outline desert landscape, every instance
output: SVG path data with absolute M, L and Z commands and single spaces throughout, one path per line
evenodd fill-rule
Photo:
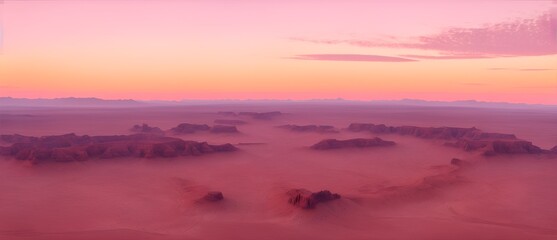
M 555 239 L 557 235 L 557 190 L 554 185 L 557 180 L 557 115 L 556 109 L 505 109 L 458 107 L 362 105 L 356 104 L 335 105 L 319 103 L 245 104 L 216 104 L 181 106 L 148 106 L 111 109 L 101 108 L 3 107 L 0 122 L 1 144 L 0 179 L 0 238 L 5 239 L 409 239 Z
M 557 0 L 349 0 L 257 0 L 0 0 L 0 240 L 481 240 L 557 240 Z

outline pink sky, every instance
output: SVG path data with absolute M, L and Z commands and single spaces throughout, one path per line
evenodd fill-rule
M 0 57 L 0 96 L 25 97 L 84 97 L 154 99 L 245 99 L 270 98 L 285 99 L 340 98 L 360 100 L 414 98 L 430 100 L 474 100 L 557 104 L 557 3 L 553 1 L 509 1 L 503 0 L 481 1 L 316 1 L 223 1 L 133 0 L 75 1 L 64 0 L 32 1 L 5 0 L 0 3 L 2 19 L 2 53 Z

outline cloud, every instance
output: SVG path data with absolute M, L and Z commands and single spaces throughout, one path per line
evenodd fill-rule
M 303 55 L 297 55 L 293 57 L 293 59 L 306 60 L 311 60 L 334 61 L 354 61 L 375 62 L 412 62 L 417 60 L 405 58 L 397 57 L 385 56 L 373 55 L 351 54 L 307 54 Z
M 377 47 L 400 48 L 427 50 L 437 51 L 439 54 L 430 56 L 426 55 L 401 55 L 404 57 L 423 59 L 467 59 L 484 58 L 530 56 L 540 56 L 557 54 L 557 14 L 553 14 L 555 8 L 549 12 L 530 19 L 521 19 L 513 21 L 494 24 L 485 25 L 481 27 L 469 28 L 451 27 L 436 34 L 419 36 L 410 40 L 390 40 L 386 41 L 368 40 L 326 40 L 296 39 L 303 41 L 324 44 L 346 44 L 364 47 Z
M 557 70 L 557 69 L 547 68 L 487 68 L 487 70 L 496 71 L 506 70 L 515 71 L 553 71 Z
M 523 69 L 517 69 L 520 71 L 553 71 L 557 69 L 540 68 L 525 68 Z
M 557 54 L 557 20 L 549 14 L 545 14 L 533 19 L 517 20 L 512 22 L 495 24 L 479 28 L 451 28 L 435 35 L 419 37 L 418 43 L 410 43 L 402 44 L 403 47 L 414 48 L 439 51 L 449 56 L 465 54 L 489 57 L 522 56 L 533 56 Z
M 484 55 L 464 54 L 456 54 L 454 55 L 401 55 L 399 56 L 404 57 L 418 59 L 439 60 L 462 59 L 475 59 L 488 58 L 488 57 Z

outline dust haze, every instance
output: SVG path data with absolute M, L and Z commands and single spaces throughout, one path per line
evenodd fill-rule
M 115 158 L 93 157 L 78 161 L 30 161 L 5 154 L 0 160 L 0 239 L 305 239 L 557 239 L 557 158 L 553 147 L 557 145 L 557 111 L 541 109 L 498 109 L 458 107 L 374 106 L 353 105 L 341 106 L 321 104 L 211 104 L 192 106 L 174 106 L 118 108 L 36 108 L 14 107 L 2 109 L 0 117 L 0 135 L 17 134 L 36 137 L 69 134 L 98 136 L 135 134 L 129 130 L 135 125 L 147 124 L 161 129 L 164 136 L 216 145 L 232 143 L 237 151 L 165 157 L 139 157 L 132 155 Z M 349 131 L 350 123 L 368 123 L 401 126 L 477 128 L 485 132 L 513 134 L 519 139 L 528 141 L 543 150 L 535 153 L 505 153 L 487 156 L 478 151 L 445 146 L 445 141 L 398 134 L 382 134 L 365 131 Z M 396 144 L 387 146 L 375 145 L 318 150 L 311 147 L 324 139 L 372 139 L 376 137 Z M 339 194 L 340 198 L 317 202 L 307 208 L 293 203 L 286 193 L 293 189 L 302 189 L 315 193 L 323 191 Z M 196 131 L 192 133 L 176 134 L 169 130 L 183 123 L 207 125 L 212 129 L 220 125 L 236 126 L 237 132 Z M 279 127 L 287 125 L 314 125 L 327 127 L 289 128 Z M 220 192 L 224 198 L 208 198 L 207 193 Z M 8 148 L 14 143 L 3 141 L 2 146 Z M 277 111 L 281 114 L 262 114 Z

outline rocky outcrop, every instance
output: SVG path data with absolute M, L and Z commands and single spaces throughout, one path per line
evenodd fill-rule
M 281 116 L 282 114 L 281 112 L 277 111 L 273 111 L 271 112 L 239 112 L 239 114 L 237 115 L 244 116 L 249 116 L 253 118 L 253 119 L 266 120 L 270 120 L 278 116 Z
M 230 152 L 238 150 L 233 144 L 227 143 L 228 144 L 213 145 L 209 145 L 209 146 L 211 150 L 210 152 Z M 203 142 L 206 144 L 208 143 Z
M 485 156 L 490 156 L 502 154 L 534 154 L 547 153 L 551 151 L 541 149 L 528 141 L 518 139 L 515 135 L 502 133 L 492 133 L 484 132 L 476 128 L 438 127 L 427 127 L 405 126 L 394 127 L 381 124 L 374 124 L 354 123 L 349 125 L 348 129 L 355 132 L 365 131 L 378 134 L 392 134 L 407 135 L 427 139 L 434 139 L 447 140 L 445 146 L 457 147 L 467 151 L 473 151 L 477 150 L 482 151 Z
M 288 197 L 288 202 L 293 205 L 299 207 L 303 209 L 310 209 L 315 208 L 318 204 L 342 198 L 339 194 L 333 193 L 327 190 L 320 191 L 315 193 L 305 189 L 291 189 L 286 193 Z
M 17 143 L 15 142 L 22 143 L 34 141 L 38 138 L 36 137 L 25 136 L 17 134 L 12 134 L 10 135 L 0 135 L 0 139 L 2 142 L 9 143 Z
M 236 126 L 218 125 L 216 125 L 212 127 L 210 131 L 213 133 L 237 133 L 239 132 Z
M 333 133 L 338 132 L 333 126 L 323 125 L 283 125 L 278 127 L 281 128 L 296 132 L 308 132 L 327 133 Z
M 218 202 L 223 200 L 224 198 L 222 192 L 216 191 L 209 191 L 204 197 L 199 200 L 202 202 Z
M 455 142 L 447 142 L 444 144 L 445 146 L 454 147 L 460 148 L 466 151 L 474 151 L 480 149 L 485 148 L 489 145 L 489 141 L 480 141 L 468 140 L 460 139 L 462 140 L 458 140 Z
M 232 119 L 217 119 L 213 122 L 217 124 L 234 125 L 243 125 L 248 123 L 242 120 Z
M 135 125 L 129 130 L 132 132 L 136 133 L 155 134 L 164 134 L 164 131 L 157 127 L 152 127 L 146 124 L 141 124 L 143 125 Z
M 454 159 L 451 159 L 450 164 L 458 167 L 465 167 L 470 165 L 470 163 L 466 161 L 456 158 L 452 158 Z
M 476 128 L 440 127 L 428 127 L 406 126 L 392 127 L 394 126 L 387 126 L 383 124 L 375 124 L 353 123 L 349 125 L 348 129 L 355 132 L 366 131 L 373 133 L 388 133 L 404 135 L 409 135 L 421 138 L 434 139 L 442 139 L 446 140 L 457 139 L 484 140 L 492 140 L 499 139 L 512 140 L 517 139 L 514 134 L 490 133 L 484 132 Z
M 210 127 L 206 124 L 197 124 L 183 123 L 169 130 L 175 134 L 189 134 L 201 131 L 209 131 L 210 129 Z
M 509 141 L 497 140 L 491 142 L 483 154 L 487 155 L 508 154 L 519 154 L 523 153 L 530 154 L 536 154 L 542 153 L 546 152 L 539 147 L 534 145 L 530 142 L 521 140 L 515 141 Z
M 167 158 L 181 156 L 198 155 L 215 152 L 226 152 L 238 150 L 232 144 L 215 145 L 211 145 L 205 142 L 185 141 L 181 139 L 148 134 L 121 135 L 107 136 L 78 136 L 74 134 L 65 134 L 67 135 L 47 136 L 38 138 L 34 138 L 30 141 L 13 143 L 10 147 L 0 147 L 0 152 L 4 155 L 12 156 L 19 160 L 28 160 L 36 163 L 47 162 L 56 162 L 83 161 L 92 158 L 115 158 L 130 157 L 151 158 L 162 157 Z
M 171 129 L 170 131 L 175 134 L 190 134 L 202 131 L 204 132 L 219 133 L 237 133 L 238 131 L 237 127 L 235 126 L 219 125 L 215 125 L 212 127 L 208 126 L 210 125 L 202 124 L 197 124 L 184 123 L 180 124 L 176 127 Z
M 471 140 L 461 139 L 457 141 L 445 143 L 446 146 L 457 147 L 467 151 L 482 150 L 484 155 L 491 156 L 501 154 L 538 154 L 547 152 L 539 147 L 532 144 L 531 142 L 522 140 L 494 140 L 490 141 L 486 140 Z
M 379 147 L 392 146 L 396 143 L 392 141 L 387 141 L 377 137 L 371 139 L 359 138 L 346 140 L 328 139 L 323 140 L 310 147 L 317 150 L 324 150 L 344 148 L 358 148 L 375 147 Z

